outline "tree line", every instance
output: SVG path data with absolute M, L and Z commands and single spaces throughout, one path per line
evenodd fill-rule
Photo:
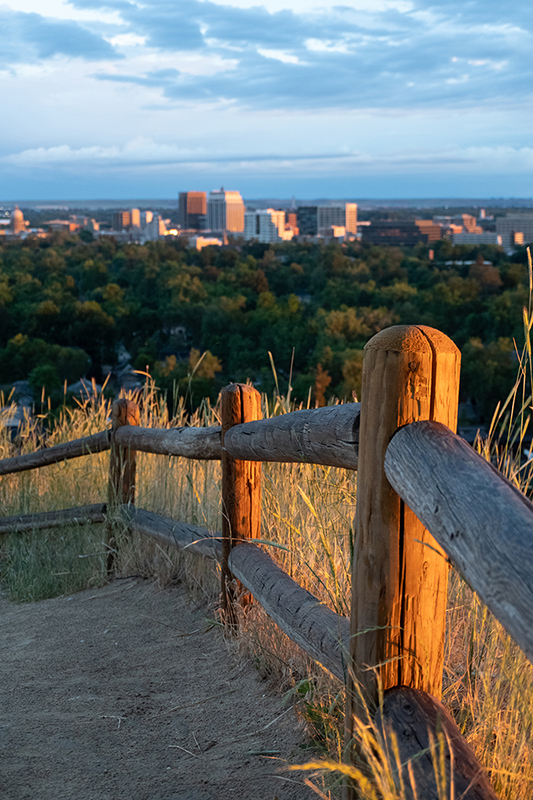
M 293 399 L 323 403 L 332 395 L 349 399 L 360 394 L 363 346 L 372 335 L 391 324 L 413 323 L 434 326 L 449 335 L 463 351 L 462 398 L 471 400 L 481 422 L 488 420 L 497 401 L 507 394 L 518 368 L 513 341 L 523 343 L 522 308 L 529 303 L 529 282 L 525 249 L 508 257 L 500 247 L 453 246 L 447 241 L 435 242 L 433 261 L 425 244 L 412 249 L 345 244 L 285 243 L 273 246 L 236 241 L 224 248 L 189 249 L 183 240 L 169 238 L 144 245 L 118 244 L 113 240 L 58 234 L 45 239 L 32 238 L 0 244 L 0 384 L 28 378 L 33 386 L 45 385 L 49 392 L 84 375 L 101 380 L 104 365 L 114 365 L 120 343 L 130 352 L 135 369 L 150 371 L 162 389 L 188 392 L 188 403 L 198 402 L 203 395 L 214 398 L 224 383 L 250 379 L 264 391 L 272 391 L 277 377 L 286 392 L 290 376 Z

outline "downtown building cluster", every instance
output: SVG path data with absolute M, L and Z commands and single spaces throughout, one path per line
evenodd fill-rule
M 256 240 L 263 243 L 274 243 L 288 241 L 298 236 L 342 239 L 347 236 L 355 237 L 357 233 L 357 203 L 330 205 L 301 206 L 293 209 L 279 209 L 269 208 L 247 209 L 239 191 L 228 191 L 222 188 L 209 193 L 194 191 L 179 193 L 178 222 L 181 231 L 208 231 L 214 234 L 230 234 L 242 237 L 246 240 Z
M 103 220 L 73 214 L 66 219 L 54 219 L 44 222 L 42 228 L 31 228 L 20 208 L 0 209 L 0 237 L 8 239 L 30 236 L 47 236 L 56 232 L 73 233 L 87 230 L 96 238 L 111 236 L 121 243 L 154 241 L 166 236 L 184 237 L 192 248 L 200 249 L 210 245 L 221 246 L 228 243 L 230 238 L 272 244 L 292 241 L 338 242 L 360 240 L 364 243 L 381 246 L 412 247 L 420 243 L 430 245 L 445 238 L 455 245 L 500 245 L 509 253 L 517 247 L 533 243 L 533 214 L 515 212 L 493 218 L 480 209 L 477 217 L 471 214 L 439 215 L 429 219 L 388 219 L 358 220 L 358 206 L 355 202 L 306 205 L 293 203 L 291 208 L 247 208 L 239 191 L 221 189 L 207 193 L 202 191 L 179 192 L 177 223 L 155 211 L 137 208 L 115 209 Z M 176 221 L 176 211 L 170 212 Z

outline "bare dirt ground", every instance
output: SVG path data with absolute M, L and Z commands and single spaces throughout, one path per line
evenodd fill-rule
M 304 785 L 302 774 L 283 771 L 288 763 L 304 762 L 312 754 L 301 751 L 304 735 L 292 709 L 270 694 L 250 663 L 239 664 L 223 642 L 220 631 L 206 620 L 206 611 L 195 607 L 183 589 L 164 591 L 147 582 L 133 579 L 117 581 L 103 588 L 31 604 L 17 605 L 0 598 L 0 796 L 4 800 L 187 800 L 309 800 L 318 796 Z

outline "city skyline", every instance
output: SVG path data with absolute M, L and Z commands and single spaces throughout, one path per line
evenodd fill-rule
M 505 7 L 493 1 L 435 3 L 428 0 L 351 0 L 341 6 L 326 0 L 311 9 L 300 0 L 289 5 L 283 0 L 243 0 L 167 3 L 162 0 L 71 0 L 7 0 L 0 10 L 5 39 L 0 51 L 0 71 L 4 124 L 0 153 L 1 196 L 31 199 L 169 197 L 190 186 L 208 192 L 221 185 L 238 185 L 244 197 L 292 196 L 312 197 L 530 197 L 533 193 L 533 149 L 528 138 L 531 125 L 531 32 L 533 9 L 524 1 Z

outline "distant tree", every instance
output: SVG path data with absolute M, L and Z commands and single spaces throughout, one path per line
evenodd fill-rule
M 51 364 L 44 364 L 34 368 L 30 373 L 28 377 L 29 384 L 35 399 L 39 399 L 38 398 L 43 389 L 46 396 L 52 395 L 61 390 L 61 380 L 55 367 Z

